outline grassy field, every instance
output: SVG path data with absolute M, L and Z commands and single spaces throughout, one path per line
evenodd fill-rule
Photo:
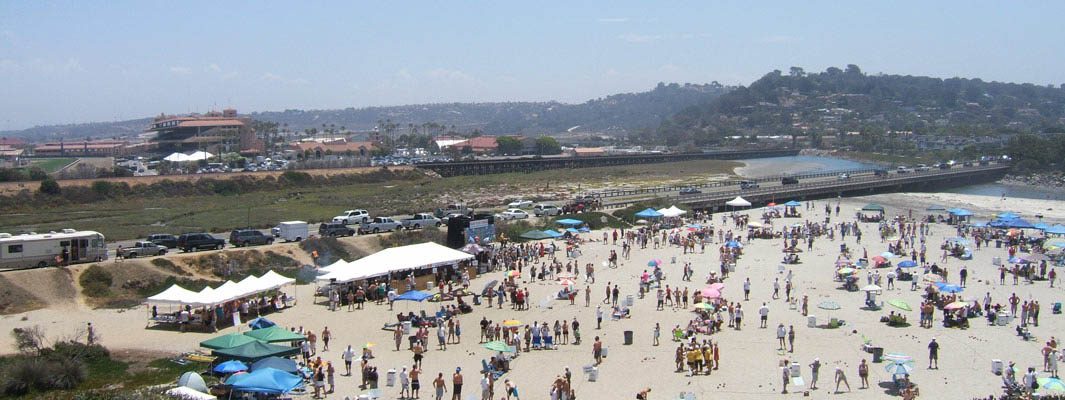
M 1 209 L 0 232 L 44 232 L 66 228 L 100 231 L 110 240 L 141 238 L 152 233 L 180 233 L 194 231 L 220 232 L 239 227 L 267 228 L 285 220 L 321 221 L 329 219 L 347 208 L 367 208 L 375 215 L 395 215 L 429 211 L 450 202 L 464 202 L 476 208 L 505 205 L 505 200 L 520 197 L 537 200 L 573 197 L 574 192 L 610 186 L 643 186 L 655 184 L 702 181 L 709 175 L 729 174 L 742 163 L 730 161 L 701 160 L 686 162 L 580 169 L 444 178 L 425 178 L 381 184 L 362 184 L 256 192 L 225 196 L 221 195 L 133 199 L 124 198 L 76 206 L 20 208 L 18 212 Z
M 77 160 L 74 158 L 42 158 L 40 159 L 33 159 L 30 163 L 31 167 L 39 167 L 47 173 L 53 173 Z

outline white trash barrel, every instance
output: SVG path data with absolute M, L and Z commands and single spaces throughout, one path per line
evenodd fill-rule
M 631 307 L 634 306 L 634 296 L 632 295 L 627 295 L 625 299 L 625 306 Z
M 808 327 L 817 327 L 817 321 L 816 316 L 810 315 L 808 317 Z
M 389 387 L 393 387 L 395 386 L 396 378 L 397 371 L 395 369 L 391 369 L 387 371 L 386 380 L 386 386 Z
M 402 327 L 403 333 L 408 336 L 411 332 L 412 328 L 412 323 L 409 321 L 406 321 L 402 322 Z
M 588 374 L 588 378 L 589 382 L 596 382 L 598 378 L 598 369 L 597 367 L 593 367 L 591 371 Z
M 1002 361 L 998 359 L 993 359 L 991 363 L 991 369 L 992 373 L 996 375 L 1000 375 L 1002 374 L 1004 370 L 1004 366 Z

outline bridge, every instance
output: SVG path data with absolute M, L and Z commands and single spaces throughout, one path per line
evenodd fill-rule
M 759 188 L 741 189 L 737 181 L 704 184 L 704 193 L 680 195 L 680 187 L 664 187 L 594 193 L 604 208 L 622 208 L 653 199 L 665 199 L 669 202 L 702 209 L 716 209 L 724 207 L 726 202 L 740 196 L 753 204 L 834 197 L 866 195 L 881 192 L 895 192 L 905 190 L 919 191 L 993 181 L 999 178 L 1009 169 L 1009 165 L 996 163 L 987 165 L 957 166 L 950 169 L 933 169 L 925 171 L 912 171 L 901 174 L 894 172 L 879 176 L 872 169 L 829 172 L 794 176 L 799 183 L 784 185 L 779 177 L 766 177 L 750 180 L 760 182 Z M 849 173 L 849 178 L 840 178 L 841 173 Z
M 564 169 L 599 167 L 638 164 L 659 163 L 709 159 L 720 160 L 728 160 L 775 157 L 794 156 L 799 154 L 799 150 L 789 149 L 766 149 L 764 150 L 732 150 L 710 151 L 696 153 L 644 154 L 608 156 L 576 157 L 513 158 L 509 159 L 445 162 L 416 164 L 416 168 L 431 170 L 444 177 L 468 175 L 479 175 L 520 172 L 524 173 L 554 169 Z

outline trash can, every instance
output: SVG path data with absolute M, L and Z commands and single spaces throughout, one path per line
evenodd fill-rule
M 409 321 L 406 321 L 402 322 L 402 327 L 403 333 L 408 336 L 411 332 L 412 327 L 412 323 Z
M 629 330 L 623 331 L 624 335 L 624 345 L 631 345 L 633 342 L 633 331 Z
M 800 364 L 796 362 L 792 362 L 789 367 L 791 377 L 797 377 L 801 376 L 801 369 Z
M 995 244 L 996 242 L 996 248 L 1001 248 L 1002 242 L 1000 239 L 996 239 Z
M 992 361 L 991 368 L 993 374 L 998 375 L 1002 375 L 1004 366 L 1002 361 L 997 359 L 993 359 Z
M 634 306 L 634 296 L 632 295 L 627 295 L 625 299 L 625 306 L 631 307 Z
M 816 316 L 812 315 L 809 315 L 808 318 L 808 327 L 817 327 L 817 321 Z
M 594 366 L 588 374 L 588 378 L 589 382 L 596 382 L 598 378 L 598 368 Z
M 397 371 L 394 369 L 390 369 L 387 371 L 386 380 L 386 386 L 389 387 L 393 387 L 395 386 L 396 376 Z
M 882 362 L 884 349 L 881 347 L 873 347 L 872 350 L 873 359 L 872 363 L 878 363 Z

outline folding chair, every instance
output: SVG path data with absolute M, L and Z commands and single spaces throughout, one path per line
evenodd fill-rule
M 555 347 L 553 341 L 553 336 L 546 336 L 544 339 L 544 349 L 555 349 Z
M 532 339 L 532 348 L 535 349 L 540 349 L 542 344 L 541 345 L 541 340 L 540 336 L 533 336 Z

